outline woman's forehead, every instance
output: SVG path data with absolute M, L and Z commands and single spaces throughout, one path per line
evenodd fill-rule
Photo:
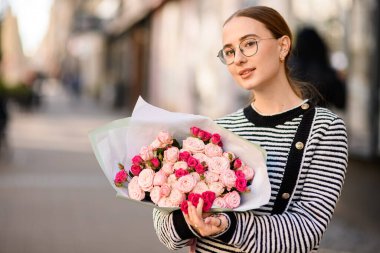
M 234 17 L 225 24 L 223 28 L 223 44 L 232 44 L 238 41 L 242 38 L 248 34 L 252 34 L 259 38 L 267 37 L 271 35 L 270 31 L 266 28 L 264 24 L 254 19 L 246 17 Z

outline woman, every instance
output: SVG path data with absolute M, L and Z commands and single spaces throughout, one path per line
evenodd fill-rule
M 337 116 L 327 109 L 313 106 L 315 99 L 312 89 L 304 84 L 294 82 L 289 76 L 289 71 L 286 63 L 291 52 L 292 36 L 287 24 L 279 13 L 268 7 L 257 6 L 237 11 L 225 23 L 223 29 L 223 48 L 218 55 L 238 84 L 252 93 L 253 99 L 250 105 L 218 120 L 218 124 L 247 139 L 262 146 L 267 152 L 267 166 L 272 189 L 270 202 L 261 208 L 244 212 L 229 212 L 212 215 L 202 213 L 202 200 L 196 208 L 189 203 L 189 214 L 185 215 L 180 211 L 166 213 L 155 209 L 153 215 L 155 228 L 161 242 L 171 249 L 177 249 L 193 243 L 193 248 L 197 252 L 306 252 L 316 250 L 331 218 L 342 188 L 347 165 L 347 137 L 344 122 Z

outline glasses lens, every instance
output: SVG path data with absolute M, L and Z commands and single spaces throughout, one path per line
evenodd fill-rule
M 253 39 L 249 39 L 242 41 L 240 45 L 240 48 L 243 54 L 247 57 L 252 56 L 257 53 L 258 48 L 257 44 L 257 40 Z
M 234 61 L 235 56 L 235 52 L 234 49 L 230 48 L 225 48 L 221 50 L 219 54 L 220 55 L 219 57 L 222 61 L 224 63 L 228 65 L 232 64 Z

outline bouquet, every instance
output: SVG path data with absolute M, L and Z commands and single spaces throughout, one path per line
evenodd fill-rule
M 271 191 L 266 165 L 266 153 L 261 147 L 250 142 L 216 124 L 212 119 L 199 115 L 170 112 L 146 103 L 143 99 L 139 97 L 131 117 L 115 120 L 90 132 L 89 136 L 96 157 L 107 179 L 120 197 L 130 201 L 169 211 L 181 208 L 186 211 L 186 199 L 196 205 L 198 200 L 202 197 L 207 203 L 204 208 L 212 212 L 223 210 L 244 211 L 257 208 L 269 202 Z
M 240 194 L 248 191 L 254 177 L 254 170 L 241 160 L 234 153 L 224 151 L 221 136 L 217 133 L 210 133 L 197 127 L 191 127 L 187 138 L 180 143 L 167 131 L 160 131 L 150 145 L 141 147 L 140 152 L 131 159 L 132 164 L 128 172 L 123 164 L 119 163 L 119 171 L 115 174 L 114 182 L 117 187 L 127 187 L 130 199 L 151 201 L 160 207 L 181 207 L 182 211 L 187 212 L 187 201 L 191 201 L 194 205 L 198 205 L 199 197 L 204 200 L 203 211 L 208 212 L 212 207 L 233 209 L 238 207 L 241 201 Z

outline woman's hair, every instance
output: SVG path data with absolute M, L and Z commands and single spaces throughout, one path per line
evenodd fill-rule
M 275 10 L 269 7 L 263 6 L 253 6 L 247 8 L 241 9 L 237 11 L 233 14 L 225 21 L 224 25 L 228 23 L 232 19 L 235 17 L 246 17 L 254 19 L 264 24 L 265 26 L 272 34 L 276 39 L 280 38 L 283 36 L 288 36 L 293 43 L 293 38 L 292 33 L 287 23 L 283 17 Z M 320 99 L 320 95 L 317 89 L 312 85 L 306 82 L 299 81 L 292 78 L 290 69 L 288 65 L 288 61 L 291 55 L 292 51 L 292 44 L 284 61 L 285 65 L 285 73 L 288 80 L 292 88 L 296 94 L 300 97 L 304 99 L 309 99 L 313 104 L 317 104 Z

